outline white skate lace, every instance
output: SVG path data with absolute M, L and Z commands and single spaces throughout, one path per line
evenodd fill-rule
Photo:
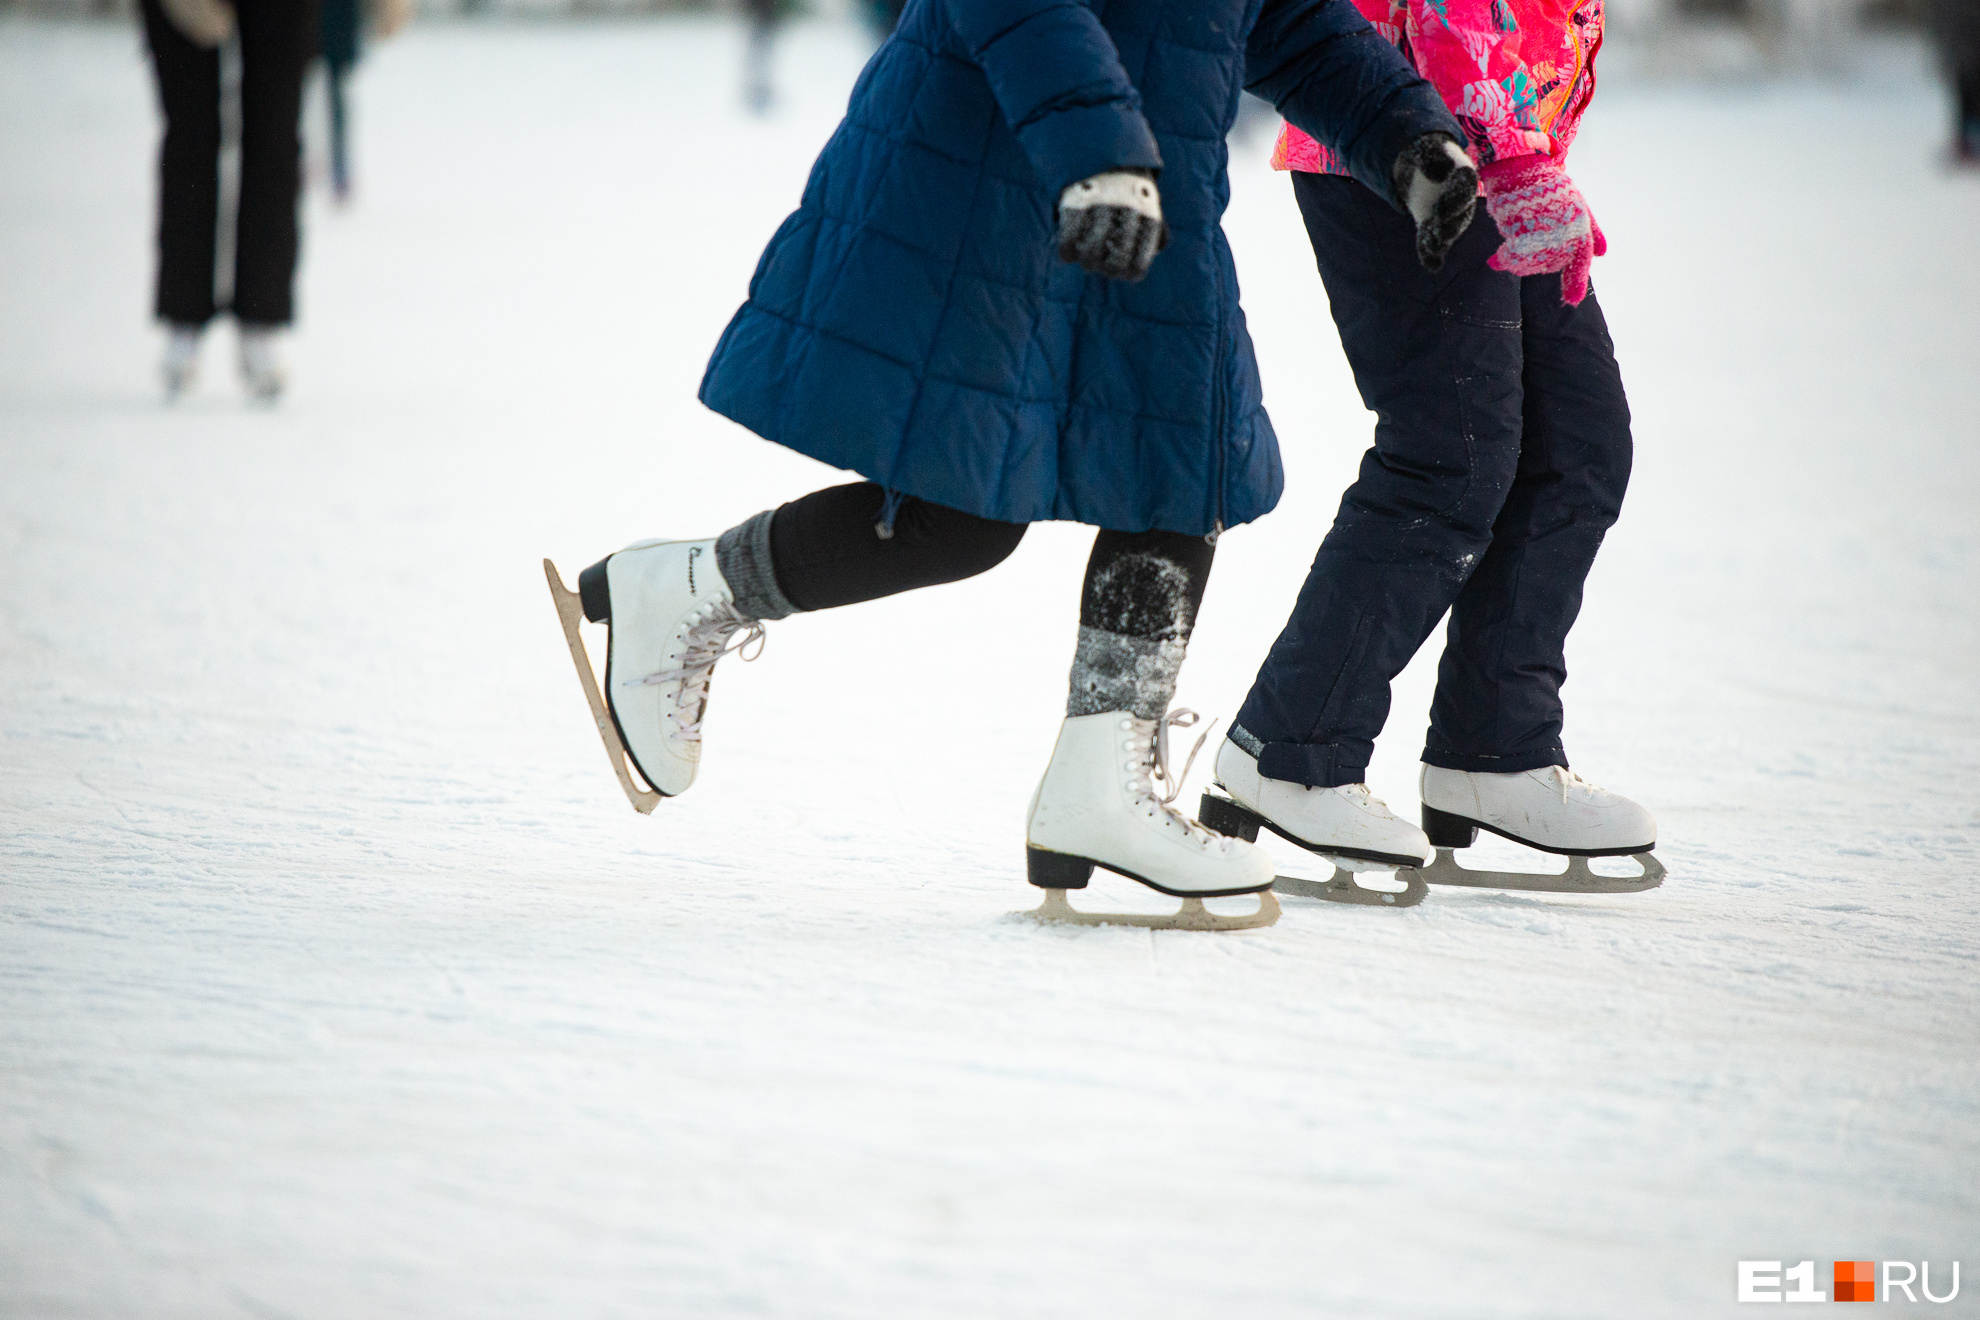
M 1392 815 L 1383 799 L 1375 797 L 1365 782 L 1339 786 L 1336 790 L 1359 806 L 1375 811 Z
M 1578 788 L 1592 796 L 1603 791 L 1600 787 L 1584 779 L 1568 768 L 1556 765 L 1550 768 L 1561 793 L 1562 805 L 1568 805 L 1571 789 Z
M 726 655 L 736 652 L 745 663 L 760 657 L 767 636 L 761 622 L 739 614 L 728 601 L 715 601 L 704 607 L 701 616 L 689 625 L 679 666 L 654 672 L 638 681 L 644 685 L 681 684 L 675 696 L 675 710 L 669 714 L 684 741 L 698 741 L 710 677 L 717 662 Z M 732 636 L 742 630 L 743 636 L 731 643 Z
M 1206 844 L 1224 842 L 1222 838 L 1169 806 L 1179 795 L 1196 758 L 1217 723 L 1213 721 L 1196 740 L 1179 775 L 1170 770 L 1168 741 L 1169 729 L 1194 727 L 1202 717 L 1189 708 L 1179 708 L 1152 722 L 1145 737 L 1137 727 L 1128 744 L 1129 749 L 1140 754 L 1130 767 L 1135 778 L 1130 782 L 1132 790 L 1145 797 L 1151 813 L 1159 812 L 1180 826 L 1190 838 Z M 1158 793 L 1153 784 L 1158 780 L 1167 785 L 1166 792 Z

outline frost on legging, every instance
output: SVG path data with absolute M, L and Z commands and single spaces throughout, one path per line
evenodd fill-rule
M 1123 554 L 1095 571 L 1087 584 L 1069 690 L 1068 717 L 1126 710 L 1143 719 L 1161 719 L 1172 700 L 1193 622 L 1194 606 L 1189 572 L 1181 566 L 1154 553 Z

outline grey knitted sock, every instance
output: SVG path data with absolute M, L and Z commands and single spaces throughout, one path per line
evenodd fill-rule
M 1109 632 L 1081 625 L 1072 668 L 1067 713 L 1069 717 L 1125 710 L 1142 719 L 1160 719 L 1166 712 L 1174 694 L 1187 643 L 1183 640 L 1158 640 Z
M 774 510 L 766 510 L 723 533 L 718 539 L 716 549 L 717 565 L 735 598 L 735 608 L 746 617 L 755 620 L 777 620 L 796 612 L 796 608 L 783 594 L 776 581 L 771 555 L 771 528 Z

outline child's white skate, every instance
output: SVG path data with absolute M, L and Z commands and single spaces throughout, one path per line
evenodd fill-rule
M 161 366 L 161 370 L 167 401 L 175 402 L 189 391 L 197 381 L 202 328 L 188 325 L 173 325 L 168 333 L 167 343 Z
M 1261 827 L 1334 863 L 1334 875 L 1325 882 L 1280 875 L 1273 883 L 1275 891 L 1343 903 L 1403 907 L 1419 904 L 1427 892 L 1421 871 L 1433 852 L 1422 830 L 1394 814 L 1362 784 L 1323 788 L 1267 778 L 1259 774 L 1256 758 L 1235 742 L 1225 740 L 1216 760 L 1216 782 L 1227 796 L 1205 792 L 1199 810 L 1200 818 L 1210 829 L 1254 843 Z M 1356 872 L 1390 869 L 1405 886 L 1400 893 L 1369 888 L 1357 883 Z
M 288 375 L 279 346 L 279 333 L 274 327 L 254 326 L 241 326 L 238 336 L 238 354 L 240 374 L 251 398 L 260 403 L 271 404 L 278 400 L 287 385 Z
M 716 563 L 715 541 L 640 542 L 581 572 L 578 593 L 568 590 L 551 560 L 544 560 L 545 572 L 594 721 L 621 785 L 637 812 L 650 813 L 660 798 L 684 793 L 697 776 L 711 671 L 722 656 L 755 645 L 742 656 L 749 661 L 759 654 L 764 636 L 761 624 L 736 612 L 732 594 Z M 586 620 L 607 625 L 608 650 L 602 692 L 581 637 L 580 624 Z M 636 784 L 627 762 L 647 786 Z
M 1231 930 L 1268 926 L 1279 917 L 1270 859 L 1249 844 L 1205 829 L 1169 807 L 1184 776 L 1173 776 L 1167 767 L 1166 738 L 1169 727 L 1189 727 L 1197 717 L 1180 709 L 1157 721 L 1120 711 L 1066 718 L 1047 770 L 1032 801 L 1027 820 L 1027 862 L 1029 882 L 1046 891 L 1042 906 L 1026 914 L 1043 921 L 1201 930 Z M 1159 915 L 1080 912 L 1067 901 L 1066 890 L 1085 888 L 1096 865 L 1186 901 L 1176 913 Z M 1258 893 L 1257 911 L 1230 917 L 1208 911 L 1203 898 Z M 1165 797 L 1154 786 L 1157 777 L 1171 785 Z
M 1633 893 L 1660 886 L 1667 872 L 1653 854 L 1657 828 L 1652 813 L 1632 801 L 1588 782 L 1560 765 L 1514 773 L 1465 772 L 1425 765 L 1420 780 L 1423 828 L 1437 851 L 1435 860 L 1422 874 L 1429 883 L 1528 891 L 1582 893 Z M 1474 871 L 1456 864 L 1452 850 L 1473 845 L 1481 828 L 1532 848 L 1569 857 L 1568 869 L 1562 874 Z M 1606 877 L 1590 871 L 1589 857 L 1629 856 L 1641 866 L 1641 874 L 1631 877 Z

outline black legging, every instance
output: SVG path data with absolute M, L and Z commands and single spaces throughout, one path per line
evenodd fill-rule
M 1015 550 L 1027 527 L 995 521 L 916 499 L 901 500 L 889 510 L 884 490 L 874 483 L 862 482 L 824 489 L 777 508 L 771 522 L 770 545 L 776 583 L 791 604 L 806 611 L 842 606 L 970 577 L 997 566 Z M 1135 533 L 1101 530 L 1095 539 L 1082 596 L 1081 625 L 1127 636 L 1186 641 L 1206 588 L 1215 548 L 1202 537 L 1157 530 Z M 891 514 L 891 537 L 878 534 L 883 514 Z
M 299 122 L 303 74 L 316 42 L 317 9 L 314 0 L 234 0 L 242 61 L 242 151 L 232 310 L 243 323 L 283 326 L 293 319 L 292 285 L 298 257 L 297 206 L 300 178 Z M 220 52 L 195 45 L 165 15 L 158 0 L 142 0 L 143 19 L 166 123 L 159 161 L 159 257 L 155 310 L 159 318 L 182 325 L 203 326 L 217 311 L 214 296 L 220 136 Z

